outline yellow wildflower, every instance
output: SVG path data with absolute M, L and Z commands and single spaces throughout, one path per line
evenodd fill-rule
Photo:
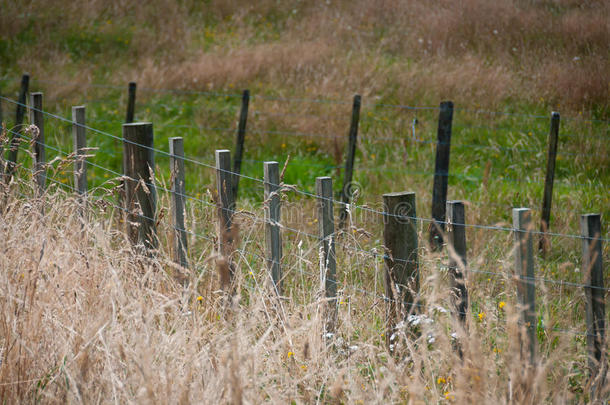
M 485 317 L 486 316 L 484 312 L 480 312 L 478 315 L 478 318 L 481 322 Z
M 438 377 L 437 380 L 437 384 L 439 385 L 444 384 L 446 383 L 446 379 L 442 377 Z
M 501 309 L 501 310 L 505 307 L 506 303 L 504 301 L 500 301 L 498 305 L 499 309 Z
M 293 355 L 294 357 L 294 353 L 291 351 L 290 350 L 287 354 L 287 358 L 290 359 Z
M 201 301 L 200 302 L 204 299 L 203 298 L 201 295 L 197 297 L 197 301 Z

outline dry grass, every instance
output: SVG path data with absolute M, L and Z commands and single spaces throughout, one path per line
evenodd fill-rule
M 498 283 L 476 283 L 474 274 L 469 276 L 471 300 L 479 304 L 478 315 L 468 315 L 466 331 L 446 312 L 448 291 L 445 277 L 435 269 L 439 258 L 424 251 L 421 258 L 423 308 L 418 312 L 432 321 L 422 321 L 415 333 L 399 328 L 395 355 L 390 355 L 384 347 L 383 302 L 371 284 L 364 286 L 372 294 L 363 294 L 347 282 L 369 265 L 364 259 L 339 249 L 339 267 L 343 269 L 339 300 L 339 326 L 333 339 L 322 338 L 325 304 L 316 285 L 316 243 L 287 240 L 284 267 L 289 277 L 286 298 L 278 302 L 267 286 L 264 261 L 247 256 L 249 251 L 256 251 L 261 228 L 244 219 L 241 223 L 242 251 L 233 257 L 237 269 L 236 295 L 231 298 L 218 291 L 219 282 L 209 241 L 206 248 L 191 243 L 192 272 L 178 271 L 166 255 L 164 237 L 160 252 L 152 259 L 129 247 L 125 234 L 116 230 L 116 221 L 107 204 L 92 204 L 86 222 L 79 219 L 77 201 L 52 187 L 42 199 L 12 197 L 16 192 L 31 193 L 29 183 L 15 182 L 7 201 L 0 225 L 5 248 L 0 253 L 0 321 L 2 356 L 0 371 L 0 395 L 6 402 L 81 403 L 101 402 L 242 403 L 276 402 L 373 403 L 381 402 L 504 403 L 568 402 L 574 399 L 575 373 L 585 363 L 581 345 L 571 335 L 551 332 L 557 314 L 550 312 L 545 319 L 549 328 L 540 346 L 540 360 L 534 370 L 521 361 L 514 290 L 509 277 Z M 192 217 L 206 220 L 198 225 L 213 229 L 213 208 Z M 559 296 L 542 286 L 541 305 Z M 190 284 L 185 290 L 172 274 L 185 274 Z M 451 333 L 456 331 L 464 357 L 460 360 Z M 359 241 L 347 238 L 341 243 L 358 247 Z M 501 296 L 506 306 L 499 309 L 495 297 Z M 163 219 L 160 233 L 165 236 L 168 224 Z
M 380 250 L 381 223 L 354 215 L 353 235 L 344 236 L 338 249 L 339 287 L 339 325 L 336 335 L 326 342 L 322 335 L 324 301 L 320 299 L 317 243 L 302 234 L 284 233 L 285 299 L 278 301 L 268 289 L 261 224 L 245 213 L 240 220 L 239 251 L 232 257 L 237 277 L 235 297 L 228 297 L 218 289 L 228 267 L 214 254 L 215 210 L 190 204 L 187 228 L 203 236 L 189 238 L 191 271 L 175 268 L 168 255 L 171 224 L 159 213 L 160 250 L 151 260 L 129 246 L 116 213 L 108 203 L 93 204 L 87 222 L 80 222 L 76 200 L 53 187 L 38 200 L 29 182 L 16 181 L 7 193 L 0 228 L 5 248 L 0 251 L 0 306 L 0 396 L 6 403 L 124 402 L 295 403 L 540 403 L 586 402 L 587 383 L 584 339 L 570 332 L 584 330 L 583 290 L 545 284 L 537 285 L 538 310 L 546 326 L 540 329 L 540 360 L 532 371 L 520 357 L 518 317 L 512 275 L 511 234 L 470 229 L 468 235 L 471 267 L 502 274 L 499 278 L 473 272 L 467 277 L 471 302 L 466 331 L 438 307 L 448 308 L 448 276 L 438 268 L 447 258 L 420 248 L 423 314 L 432 319 L 406 340 L 406 329 L 392 357 L 384 346 L 384 303 L 380 289 L 383 263 L 361 251 Z M 0 72 L 29 70 L 35 78 L 74 82 L 68 86 L 52 85 L 44 97 L 80 96 L 90 83 L 136 80 L 141 87 L 232 91 L 248 87 L 281 96 L 322 96 L 348 100 L 351 93 L 360 92 L 365 100 L 436 105 L 440 98 L 452 98 L 458 105 L 486 108 L 543 106 L 607 119 L 610 64 L 606 47 L 610 39 L 608 2 L 442 1 L 432 6 L 424 0 L 408 1 L 258 2 L 255 6 L 243 0 L 200 2 L 157 0 L 140 5 L 122 1 L 66 2 L 66 0 L 7 2 L 0 16 L 0 35 L 14 45 L 14 63 Z M 303 132 L 345 134 L 350 104 L 286 105 L 285 101 L 253 99 L 258 115 L 249 119 L 250 130 L 296 128 Z M 498 222 L 497 207 L 505 213 L 517 200 L 529 206 L 539 204 L 533 195 L 518 196 L 484 181 L 476 191 L 452 189 L 453 197 L 468 199 L 467 224 Z M 414 148 L 399 145 L 383 158 L 371 139 L 408 133 L 410 115 L 367 133 L 362 139 L 362 162 L 376 167 L 382 159 L 425 167 L 433 161 Z M 554 257 L 539 268 L 541 276 L 580 281 L 577 241 L 560 237 L 554 241 Z M 553 219 L 553 231 L 569 232 L 586 199 L 606 200 L 607 195 L 573 191 L 557 196 L 565 212 Z M 295 215 L 282 214 L 286 225 L 315 234 L 314 203 L 286 197 L 286 205 Z M 418 192 L 418 214 L 426 218 L 429 205 L 429 183 L 404 172 L 393 176 L 394 183 Z M 606 148 L 604 138 L 577 140 L 575 161 L 591 159 L 594 166 L 606 168 L 607 154 L 587 155 Z M 335 139 L 299 145 L 328 150 L 338 164 L 342 159 L 342 145 Z M 92 52 L 79 55 L 66 37 L 87 42 Z M 434 117 L 427 120 L 420 115 L 421 134 L 434 134 Z M 370 190 L 360 203 L 374 204 L 385 185 Z M 360 180 L 376 186 L 380 172 L 368 171 Z M 213 188 L 206 173 L 193 188 Z M 457 332 L 464 358 L 458 356 L 452 334 Z M 216 127 L 212 117 L 196 117 L 198 123 Z M 261 217 L 262 207 L 243 207 Z M 427 239 L 422 225 L 419 240 Z

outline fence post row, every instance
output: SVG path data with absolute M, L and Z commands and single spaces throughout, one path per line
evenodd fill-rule
M 221 278 L 221 284 L 223 288 L 227 288 L 233 283 L 235 270 L 231 260 L 234 248 L 234 242 L 237 236 L 237 230 L 233 225 L 233 217 L 236 208 L 235 199 L 233 193 L 233 174 L 231 171 L 231 158 L 229 150 L 215 150 L 216 168 L 216 174 L 218 201 L 219 229 L 219 252 L 221 257 L 227 261 L 228 269 L 224 269 L 220 272 Z
M 171 207 L 173 227 L 173 258 L 174 262 L 183 267 L 188 267 L 187 252 L 187 235 L 185 227 L 185 178 L 183 138 L 179 137 L 171 137 L 169 142 L 171 180 L 171 189 L 172 193 L 171 200 Z
M 38 134 L 32 134 L 35 161 L 34 166 L 34 174 L 37 186 L 38 195 L 41 196 L 44 192 L 46 182 L 45 155 L 44 119 L 43 110 L 43 93 L 39 92 L 30 94 L 30 123 L 34 125 L 38 128 Z
M 352 182 L 354 165 L 357 143 L 357 139 L 361 102 L 361 95 L 355 95 L 353 101 L 352 114 L 349 132 L 348 146 L 345 165 L 345 169 L 343 186 L 341 192 L 342 206 L 341 206 L 339 222 L 339 228 L 343 229 L 346 222 L 348 213 L 347 206 L 349 204 L 354 192 Z
M 156 234 L 155 214 L 156 210 L 156 190 L 154 184 L 154 170 L 153 127 L 152 123 L 132 123 L 123 125 L 123 132 L 125 188 L 125 207 L 127 211 L 127 232 L 132 244 L 142 243 L 149 252 L 158 246 L 158 240 Z
M 243 150 L 245 138 L 250 96 L 249 90 L 244 90 L 242 96 L 242 101 L 238 126 L 233 168 L 234 176 L 232 185 L 234 198 L 237 199 L 239 182 L 240 178 L 242 157 L 243 157 Z
M 29 74 L 25 73 L 22 77 L 18 101 L 16 109 L 15 130 L 11 138 L 10 144 L 6 160 L 5 179 L 6 184 L 8 184 L 12 178 L 13 173 L 17 162 L 18 150 L 21 139 L 21 134 L 26 105 L 26 99 L 29 88 Z
M 467 260 L 467 253 L 465 221 L 464 203 L 461 201 L 448 201 L 446 205 L 447 213 L 447 234 L 449 249 L 449 270 L 452 293 L 452 297 L 454 301 L 454 309 L 460 321 L 465 325 L 466 319 L 466 313 L 468 306 L 468 295 L 465 283 Z
M 442 235 L 444 228 L 448 183 L 451 134 L 452 130 L 453 102 L 449 101 L 440 102 L 437 137 L 435 168 L 432 202 L 432 218 L 436 221 L 431 223 L 430 230 L 430 245 L 433 250 L 440 250 L 443 244 Z
M 591 384 L 591 401 L 598 397 L 604 384 L 605 377 L 602 364 L 605 347 L 605 297 L 603 267 L 601 232 L 601 214 L 587 214 L 581 216 L 580 223 L 582 237 L 584 284 L 590 287 L 585 287 L 587 335 L 588 365 Z
M 136 86 L 137 88 L 136 82 L 130 82 L 128 85 L 128 96 L 126 116 L 125 123 L 133 123 L 135 119 L 135 108 L 136 90 Z
M 83 195 L 87 194 L 87 190 L 88 186 L 87 181 L 86 147 L 87 147 L 85 120 L 85 115 L 86 111 L 85 106 L 72 106 L 72 129 L 74 153 L 76 158 L 74 164 L 74 183 L 78 194 Z
M 324 288 L 325 296 L 328 301 L 325 328 L 325 333 L 334 333 L 336 327 L 337 313 L 337 301 L 336 297 L 337 293 L 336 264 L 333 203 L 332 177 L 316 177 L 316 184 L 317 205 L 318 217 L 319 239 L 321 244 L 320 273 L 321 288 Z
M 280 196 L 279 177 L 279 163 L 274 161 L 264 162 L 264 196 L 265 218 L 265 229 L 267 257 L 267 263 L 275 291 L 280 297 L 282 294 L 282 273 L 281 268 L 282 248 L 280 224 L 280 217 L 281 211 L 280 206 L 281 200 Z
M 416 197 L 414 192 L 397 192 L 393 193 L 383 194 L 384 212 L 383 218 L 384 222 L 384 245 L 387 250 L 384 255 L 385 268 L 384 277 L 385 294 L 388 300 L 386 307 L 386 344 L 392 352 L 396 342 L 395 327 L 397 320 L 406 319 L 410 313 L 415 312 L 416 298 L 419 291 L 419 271 L 417 251 L 418 247 L 418 239 L 416 221 Z
M 560 121 L 560 114 L 557 112 L 553 112 L 551 118 L 551 122 L 549 134 L 549 143 L 547 159 L 547 165 L 544 192 L 540 229 L 541 233 L 539 243 L 539 248 L 545 256 L 550 248 L 550 240 L 546 232 L 548 232 L 550 224 L 550 218 L 552 202 L 552 196 L 554 177 L 556 159 L 558 143 L 558 136 Z
M 532 233 L 532 223 L 531 210 L 528 208 L 514 208 L 512 212 L 515 243 L 515 265 L 518 276 L 517 283 L 517 294 L 518 302 L 521 307 L 521 315 L 522 326 L 520 334 L 521 338 L 521 360 L 528 361 L 532 367 L 535 363 L 537 339 L 536 334 L 535 289 L 533 248 Z M 525 330 L 525 334 L 521 333 Z

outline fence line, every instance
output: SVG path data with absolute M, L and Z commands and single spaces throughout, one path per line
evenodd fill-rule
M 540 281 L 557 283 L 557 284 L 569 286 L 591 288 L 599 288 L 610 292 L 610 288 L 602 288 L 594 286 L 549 279 L 533 277 L 532 280 L 528 280 L 529 278 L 525 276 L 525 281 L 532 282 L 536 280 Z M 563 333 L 571 333 L 577 335 L 592 335 L 586 332 L 578 332 L 555 328 L 552 331 Z M 505 274 L 473 269 L 468 269 L 473 272 L 499 276 L 505 276 Z M 58 181 L 53 178 L 49 178 L 45 173 L 44 176 L 53 182 L 65 187 L 67 187 L 75 191 L 76 189 L 69 185 Z M 182 230 L 188 233 L 214 242 L 214 239 L 186 230 Z M 266 259 L 255 253 L 238 249 L 236 250 L 244 254 L 250 254 L 264 260 Z M 186 195 L 183 196 L 212 205 L 211 203 Z M 379 296 L 375 293 L 371 293 L 377 298 L 387 301 L 387 297 L 383 296 Z M 371 292 L 351 286 L 352 288 L 370 295 Z M 68 155 L 67 153 L 43 143 L 44 145 L 64 154 Z M 121 210 L 127 211 L 126 209 L 117 205 L 111 203 L 109 204 Z M 299 272 L 315 276 L 315 274 L 299 270 Z M 423 304 L 414 303 L 411 305 L 423 307 Z M 297 230 L 295 231 L 301 234 L 310 235 L 298 230 Z M 374 253 L 379 256 L 376 252 L 362 251 L 366 253 Z M 105 170 L 112 170 L 99 166 L 95 165 Z M 168 190 L 161 187 L 158 187 L 165 191 L 172 192 Z M 239 211 L 231 210 L 232 212 L 236 213 Z M 34 172 L 34 169 L 26 169 Z M 147 219 L 154 221 L 151 217 Z M 33 142 L 41 143 L 38 140 Z M 388 256 L 382 255 L 385 259 Z M 257 217 L 253 217 L 256 219 L 261 219 Z M 338 283 L 337 281 L 333 280 L 333 282 Z M 142 214 L 136 214 L 140 216 Z
M 343 288 L 348 287 L 354 290 L 377 299 L 387 302 L 392 301 L 396 302 L 397 300 L 355 286 L 343 284 Z M 186 232 L 192 236 L 216 243 L 220 243 L 220 241 L 197 232 L 179 228 L 174 229 Z M 554 328 L 550 331 L 568 334 L 572 334 L 582 336 L 596 336 L 585 332 L 563 329 Z M 236 251 L 244 255 L 251 255 L 262 261 L 266 261 L 268 259 L 254 252 L 237 248 Z M 74 192 L 78 190 L 75 188 L 45 174 L 45 177 L 52 182 L 60 186 L 65 187 Z M 561 281 L 560 284 L 564 284 L 577 287 L 592 288 L 597 288 L 610 292 L 610 288 L 602 288 L 594 286 L 565 282 Z M 483 271 L 469 268 L 468 271 L 489 275 L 500 276 L 506 276 L 506 274 L 487 271 Z M 129 210 L 102 198 L 99 198 L 112 207 L 128 213 Z M 426 308 L 435 310 L 439 307 L 418 303 L 412 303 L 409 305 L 421 308 Z M 320 275 L 296 268 L 296 272 L 313 277 L 317 277 Z M 155 220 L 137 212 L 136 216 L 151 220 Z M 540 278 L 533 278 L 539 281 L 558 281 L 556 280 L 547 280 Z M 338 285 L 340 281 L 334 280 L 328 280 Z M 18 191 L 17 192 L 23 197 L 27 198 L 28 196 Z M 440 271 L 449 267 L 439 266 Z M 34 169 L 25 169 L 34 172 Z M 528 282 L 528 277 L 524 279 Z
M 145 149 L 153 151 L 169 157 L 172 155 L 165 151 L 140 144 L 94 128 L 74 122 L 71 120 L 48 112 L 31 107 L 28 107 L 32 110 L 41 112 L 44 114 L 65 122 L 68 122 L 73 124 L 120 141 L 135 145 Z M 418 217 L 412 218 L 376 210 L 370 208 L 365 206 L 350 204 L 350 209 L 358 209 L 382 216 L 405 218 L 423 222 L 443 224 L 447 224 L 447 222 L 438 220 Z M 212 169 L 221 171 L 236 176 L 264 184 L 264 180 L 262 179 L 234 172 L 230 170 L 225 170 L 219 169 L 212 165 L 208 164 L 192 159 L 184 157 L 184 161 Z M 477 229 L 488 229 L 512 232 L 515 229 L 506 227 L 474 224 L 464 224 L 465 227 L 469 227 Z M 578 239 L 587 239 L 581 235 L 569 234 L 565 234 L 550 232 L 532 231 L 531 234 L 542 235 L 557 236 Z M 292 189 L 295 193 L 318 199 L 326 200 L 340 206 L 344 203 L 333 198 L 323 198 L 308 192 L 295 189 Z M 0 95 L 0 98 L 15 104 L 22 104 L 18 102 Z M 601 238 L 600 241 L 610 241 L 610 238 Z
M 349 287 L 354 290 L 386 302 L 391 301 L 396 301 L 385 296 L 357 287 L 349 285 L 343 285 L 343 287 Z M 206 240 L 210 242 L 219 243 L 217 240 L 199 233 L 185 229 L 175 228 L 177 230 L 186 232 L 192 236 Z M 550 331 L 584 336 L 591 335 L 586 332 L 582 332 L 563 329 L 554 328 Z M 263 261 L 268 259 L 254 252 L 244 250 L 239 248 L 235 251 L 245 255 L 251 255 Z M 467 270 L 477 273 L 499 276 L 506 276 L 506 274 L 484 271 L 472 269 Z M 61 186 L 66 187 L 73 191 L 77 190 L 68 184 L 63 183 L 53 178 L 47 177 L 47 179 Z M 317 274 L 300 269 L 296 269 L 297 272 L 308 276 L 317 277 Z M 105 200 L 108 205 L 125 212 L 129 211 L 125 208 Z M 409 304 L 421 308 L 431 308 L 434 310 L 438 307 L 417 303 Z M 600 288 L 598 287 L 571 283 L 569 285 L 590 288 Z M 135 214 L 145 219 L 153 220 L 141 214 Z M 333 280 L 328 280 L 334 283 L 339 284 L 339 281 Z M 29 197 L 20 192 L 17 192 L 23 197 Z M 543 282 L 545 279 L 536 279 Z M 560 282 L 563 283 L 568 284 L 568 282 Z M 441 265 L 440 269 L 444 269 Z M 605 288 L 602 290 L 610 290 Z
M 578 283 L 568 282 L 563 280 L 549 279 L 541 277 L 523 277 L 524 280 L 537 281 L 575 287 L 599 289 L 610 292 L 610 288 L 604 288 Z M 215 204 L 185 193 L 177 193 L 176 194 L 189 200 L 198 202 L 208 206 L 221 209 L 233 214 L 240 214 L 244 212 L 229 208 L 219 207 Z M 353 251 L 357 253 L 362 253 L 374 258 L 388 259 L 388 255 L 350 246 L 336 240 L 337 245 Z M 283 229 L 316 240 L 318 239 L 318 235 L 312 234 L 299 229 L 292 228 L 281 224 L 277 224 Z M 118 178 L 125 178 L 136 181 L 136 180 L 125 175 L 87 160 L 87 164 L 113 174 Z M 249 215 L 246 217 L 250 219 L 255 223 L 262 224 L 276 224 L 275 222 L 267 220 L 265 218 Z M 152 186 L 167 193 L 176 193 L 173 191 L 157 184 L 152 184 L 145 181 L 141 180 L 146 186 Z M 508 274 L 472 269 L 467 270 L 477 273 L 499 276 L 505 276 Z M 68 157 L 70 154 L 62 150 L 46 144 L 42 143 L 45 147 L 63 154 Z M 415 220 L 421 219 L 416 217 L 407 217 L 403 215 L 392 215 L 399 218 L 407 218 Z M 392 260 L 408 263 L 412 263 L 414 261 L 395 258 Z M 36 143 L 41 143 L 24 134 L 24 137 Z M 54 181 L 72 188 L 72 187 L 64 183 L 59 182 L 52 178 L 48 179 Z M 469 224 L 457 224 L 461 226 L 466 226 Z M 388 213 L 383 214 L 387 216 L 393 216 Z M 33 172 L 34 169 L 25 168 Z M 507 228 L 514 232 L 514 228 Z M 235 173 L 227 171 L 230 175 Z M 566 235 L 555 235 L 558 236 L 568 236 Z M 601 240 L 605 239 L 595 238 Z

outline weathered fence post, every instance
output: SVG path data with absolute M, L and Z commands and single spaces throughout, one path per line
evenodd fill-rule
M 249 90 L 244 90 L 242 96 L 242 101 L 238 126 L 235 152 L 233 168 L 234 176 L 232 185 L 234 198 L 237 199 L 243 153 L 243 150 L 245 138 L 250 96 Z
M 236 208 L 235 199 L 233 193 L 233 174 L 231 171 L 231 159 L 229 150 L 216 150 L 215 154 L 216 162 L 216 176 L 217 184 L 219 224 L 219 249 L 220 255 L 226 262 L 226 266 L 222 266 L 220 274 L 222 287 L 226 289 L 230 286 L 234 279 L 234 274 L 235 270 L 231 260 L 234 249 L 234 242 L 237 236 L 237 231 L 233 223 L 233 218 Z
M 517 283 L 517 294 L 518 302 L 521 307 L 522 315 L 522 326 L 521 331 L 525 330 L 525 334 L 521 333 L 521 360 L 528 361 L 531 365 L 535 365 L 537 339 L 536 334 L 535 289 L 534 266 L 532 232 L 532 225 L 531 210 L 528 208 L 514 208 L 512 212 L 515 243 L 515 262 L 516 272 L 518 276 Z
M 397 192 L 393 193 L 383 194 L 384 212 L 383 216 L 384 226 L 384 244 L 386 251 L 384 256 L 385 266 L 384 280 L 385 294 L 387 298 L 386 315 L 386 344 L 392 352 L 396 342 L 395 327 L 397 319 L 404 320 L 410 314 L 414 312 L 419 288 L 418 243 L 416 216 L 416 197 L 414 192 Z
M 267 258 L 267 262 L 274 288 L 280 297 L 282 293 L 282 274 L 281 267 L 282 249 L 280 223 L 280 206 L 279 167 L 277 162 L 274 161 L 264 162 L 264 175 L 265 227 Z
M 347 205 L 349 204 L 353 193 L 352 180 L 357 143 L 357 139 L 361 102 L 361 95 L 355 95 L 353 101 L 352 114 L 350 127 L 347 153 L 345 165 L 345 169 L 343 186 L 341 192 L 341 196 L 342 204 L 340 212 L 339 227 L 340 229 L 344 228 L 348 213 Z
M 606 376 L 602 363 L 607 355 L 607 352 L 604 357 L 605 343 L 605 296 L 603 266 L 601 232 L 601 214 L 587 214 L 581 216 L 580 224 L 583 243 L 583 266 L 586 302 L 587 343 L 590 384 L 590 398 L 592 402 L 600 396 Z
M 30 77 L 28 73 L 24 73 L 22 76 L 19 94 L 17 107 L 16 108 L 16 115 L 15 126 L 18 127 L 22 125 L 24 119 L 27 100 L 27 95 L 29 91 L 29 83 Z
M 465 324 L 466 318 L 466 312 L 468 305 L 468 295 L 465 283 L 467 260 L 467 255 L 464 205 L 462 201 L 448 201 L 446 205 L 447 213 L 447 234 L 449 249 L 449 271 L 454 302 L 456 312 L 461 322 Z
M 135 109 L 136 87 L 137 87 L 135 82 L 129 82 L 128 87 L 128 95 L 126 115 L 125 123 L 129 124 L 134 122 L 135 118 Z M 125 198 L 125 187 L 124 180 L 120 180 L 120 190 L 119 199 L 122 200 Z M 125 172 L 125 162 L 126 156 L 123 156 L 122 165 L 122 171 Z
M 431 223 L 430 230 L 430 242 L 432 250 L 439 250 L 443 243 L 441 230 L 444 230 L 445 214 L 448 184 L 450 149 L 452 127 L 453 107 L 453 102 L 449 101 L 445 101 L 440 103 L 437 137 L 436 155 L 432 202 L 432 218 L 436 221 Z
M 185 179 L 184 156 L 183 138 L 179 137 L 171 137 L 169 142 L 171 180 L 171 190 L 172 192 L 171 205 L 173 228 L 173 258 L 174 262 L 185 268 L 188 267 L 187 252 L 187 233 L 185 227 Z
M 86 148 L 87 148 L 85 118 L 85 106 L 72 106 L 72 123 L 73 146 L 75 155 L 74 170 L 74 182 L 76 190 L 81 196 L 86 195 L 88 186 L 87 181 L 87 177 Z
M 142 243 L 146 249 L 151 250 L 156 248 L 158 244 L 155 219 L 156 205 L 156 190 L 154 184 L 154 168 L 153 127 L 152 123 L 131 123 L 123 125 L 123 132 L 125 188 L 125 207 L 128 213 L 127 217 L 127 232 L 132 244 Z
M 36 137 L 32 137 L 35 161 L 34 168 L 34 174 L 38 189 L 38 195 L 40 196 L 44 193 L 46 181 L 45 154 L 44 120 L 43 109 L 43 93 L 38 92 L 30 94 L 30 122 L 38 128 L 38 133 L 32 135 Z
M 136 86 L 137 86 L 135 82 L 130 82 L 128 85 L 128 96 L 126 116 L 125 123 L 133 123 L 135 118 L 135 108 L 136 90 Z
M 25 73 L 22 77 L 21 84 L 16 112 L 15 129 L 10 142 L 6 160 L 5 179 L 6 184 L 10 183 L 17 161 L 18 151 L 21 140 L 21 136 L 22 126 L 24 118 L 26 105 L 26 99 L 29 87 L 29 74 Z
M 553 112 L 551 118 L 551 123 L 549 135 L 549 143 L 547 159 L 547 165 L 544 192 L 542 210 L 540 232 L 539 248 L 545 256 L 550 248 L 550 240 L 546 232 L 548 232 L 550 224 L 550 218 L 552 202 L 552 196 L 554 177 L 556 159 L 558 142 L 558 136 L 560 120 L 560 114 L 557 112 Z
M 319 236 L 319 240 L 321 244 L 321 253 L 320 274 L 321 286 L 324 290 L 327 301 L 327 308 L 325 328 L 325 333 L 334 333 L 336 327 L 337 315 L 337 290 L 334 221 L 333 204 L 332 177 L 316 177 L 316 184 L 317 206 Z

